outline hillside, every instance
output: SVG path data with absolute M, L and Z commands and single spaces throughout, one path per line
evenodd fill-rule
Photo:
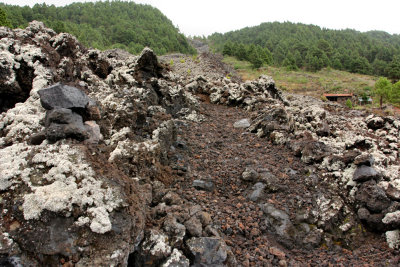
M 312 25 L 273 22 L 274 23 L 263 23 L 258 26 L 245 28 L 223 34 L 216 33 L 208 37 L 209 41 L 216 50 L 228 55 L 236 56 L 240 59 L 251 59 L 252 55 L 249 55 L 249 50 L 266 49 L 271 53 L 271 59 L 264 62 L 277 66 L 284 66 L 290 69 L 304 68 L 313 72 L 329 66 L 335 69 L 358 73 L 385 76 L 395 80 L 400 79 L 400 36 L 377 31 L 363 33 L 353 30 L 331 30 Z
M 137 57 L 119 49 L 103 51 L 85 48 L 69 33 L 57 33 L 35 20 L 25 29 L 0 28 L 0 191 L 0 266 L 127 266 L 131 267 L 218 266 L 399 266 L 400 230 L 400 120 L 392 116 L 379 116 L 306 96 L 286 93 L 277 88 L 273 79 L 264 75 L 252 81 L 243 82 L 230 74 L 232 70 L 221 62 L 221 56 L 204 53 L 197 57 L 174 54 L 158 57 L 147 47 Z
M 150 47 L 158 54 L 163 54 L 171 52 L 194 53 L 195 51 L 188 43 L 184 35 L 179 33 L 179 30 L 174 26 L 170 20 L 157 9 L 149 5 L 135 4 L 134 2 L 118 1 L 93 2 L 84 3 L 75 3 L 62 7 L 57 7 L 53 5 L 37 4 L 31 8 L 28 6 L 23 7 L 11 5 L 0 4 L 0 7 L 6 11 L 9 20 L 14 28 L 19 27 L 25 28 L 29 22 L 34 20 L 43 21 L 48 27 L 52 27 L 57 32 L 67 32 L 77 37 L 79 41 L 86 46 L 103 50 L 111 48 L 121 48 L 133 53 L 137 54 L 146 46 Z

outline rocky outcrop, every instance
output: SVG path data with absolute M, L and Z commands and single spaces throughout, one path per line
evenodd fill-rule
M 0 221 L 0 264 L 18 264 L 30 266 L 63 264 L 81 266 L 186 266 L 194 265 L 237 266 L 234 255 L 238 250 L 231 250 L 227 244 L 235 246 L 225 235 L 241 235 L 255 240 L 263 235 L 273 236 L 286 248 L 314 249 L 326 245 L 330 250 L 340 243 L 351 247 L 352 241 L 362 235 L 362 225 L 372 232 L 384 233 L 390 248 L 399 248 L 400 207 L 399 158 L 400 122 L 397 118 L 369 115 L 307 97 L 282 93 L 270 77 L 262 76 L 255 81 L 239 82 L 211 64 L 200 63 L 195 57 L 186 60 L 180 55 L 170 55 L 167 61 L 159 58 L 147 47 L 138 57 L 119 50 L 103 51 L 87 50 L 73 36 L 63 33 L 57 34 L 39 22 L 32 22 L 25 30 L 0 29 L 0 203 L 2 210 Z M 277 166 L 274 161 L 266 168 L 257 168 L 257 160 L 233 157 L 240 169 L 230 173 L 222 168 L 217 171 L 223 179 L 198 175 L 185 163 L 184 156 L 190 153 L 197 157 L 190 144 L 181 138 L 181 127 L 204 120 L 199 101 L 243 108 L 248 114 L 231 122 L 233 130 L 258 140 L 252 147 L 239 143 L 240 149 L 264 149 L 270 145 L 289 152 L 283 155 L 267 155 L 284 161 L 289 166 Z M 247 225 L 235 220 L 241 218 L 228 209 L 232 217 L 214 221 L 208 206 L 198 202 L 197 198 L 212 195 L 220 196 L 225 180 L 231 179 L 229 190 L 242 201 L 234 207 L 256 217 Z M 263 262 L 267 256 L 284 267 L 288 256 L 282 251 L 268 244 L 268 253 L 260 254 Z M 219 154 L 223 141 L 205 140 L 200 149 L 212 147 L 211 153 Z M 165 66 L 175 59 L 174 72 Z M 192 192 L 182 198 L 182 190 Z M 221 139 L 227 138 L 221 126 Z M 247 260 L 258 261 L 250 255 Z
M 137 57 L 117 50 L 103 52 L 84 48 L 73 36 L 63 33 L 57 34 L 39 22 L 32 22 L 25 30 L 12 30 L 0 27 L 0 55 L 1 59 L 0 76 L 0 194 L 2 213 L 0 220 L 0 264 L 20 264 L 26 266 L 53 266 L 61 264 L 81 266 L 126 266 L 135 258 L 135 266 L 189 266 L 190 253 L 186 249 L 186 240 L 195 234 L 198 238 L 209 237 L 208 233 L 202 229 L 210 225 L 194 215 L 202 212 L 192 203 L 182 201 L 160 182 L 168 185 L 174 175 L 169 167 L 173 154 L 172 148 L 176 140 L 176 123 L 178 119 L 201 119 L 196 113 L 198 101 L 171 77 L 165 74 L 165 69 L 151 49 L 147 48 Z M 157 219 L 166 217 L 161 224 L 145 228 L 145 220 L 154 210 Z M 191 220 L 200 220 L 199 230 L 193 229 L 186 231 L 185 222 Z M 224 242 L 218 237 L 213 237 L 218 242 Z M 152 203 L 156 203 L 155 208 L 151 208 Z

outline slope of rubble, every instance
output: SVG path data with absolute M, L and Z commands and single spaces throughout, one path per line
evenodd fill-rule
M 205 53 L 196 58 L 177 55 L 158 57 L 147 47 L 138 57 L 121 50 L 99 51 L 83 47 L 73 36 L 63 33 L 57 34 L 39 22 L 32 22 L 25 30 L 0 28 L 0 202 L 2 215 L 0 219 L 0 265 L 13 266 L 288 266 L 320 265 L 397 265 L 399 260 L 398 251 L 400 244 L 400 198 L 399 155 L 400 119 L 393 117 L 380 117 L 303 96 L 285 94 L 276 87 L 272 78 L 265 76 L 250 82 L 243 82 L 231 74 L 235 72 L 223 64 L 217 56 Z

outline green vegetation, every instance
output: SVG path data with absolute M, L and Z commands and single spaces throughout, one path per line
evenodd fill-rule
M 132 53 L 137 54 L 146 46 L 150 47 L 158 54 L 164 54 L 172 52 L 179 52 L 189 54 L 195 54 L 195 49 L 189 45 L 184 35 L 179 33 L 179 31 L 166 16 L 162 14 L 159 10 L 148 5 L 143 5 L 119 0 L 114 1 L 75 3 L 62 7 L 57 7 L 53 5 L 37 4 L 32 7 L 26 6 L 22 7 L 2 4 L 0 6 L 7 14 L 12 27 L 19 27 L 23 28 L 27 26 L 28 22 L 35 20 L 43 21 L 48 27 L 52 28 L 57 32 L 67 32 L 77 37 L 85 46 L 101 49 L 119 48 L 124 49 Z
M 283 23 L 276 22 L 272 23 L 266 23 L 253 27 L 247 27 L 243 29 L 222 34 L 216 33 L 209 36 L 209 40 L 215 50 L 229 56 L 233 56 L 240 60 L 249 60 L 252 64 L 253 68 L 257 68 L 260 64 L 258 57 L 264 58 L 262 65 L 273 65 L 277 67 L 285 67 L 288 71 L 300 69 L 315 72 L 328 67 L 333 69 L 362 74 L 385 76 L 395 81 L 400 79 L 400 35 L 391 35 L 385 32 L 375 31 L 363 33 L 353 30 L 328 30 L 312 25 L 296 24 L 288 22 Z M 250 51 L 257 51 L 258 56 L 252 58 Z
M 353 105 L 350 99 L 347 99 L 345 103 L 346 106 L 351 109 L 353 108 Z
M 253 69 L 251 63 L 247 61 L 241 61 L 233 57 L 225 57 L 224 62 L 234 67 L 237 73 L 245 80 L 250 80 L 257 79 L 260 75 L 265 74 L 273 77 L 279 89 L 285 88 L 292 93 L 298 93 L 313 96 L 320 99 L 323 93 L 354 93 L 361 96 L 365 91 L 369 96 L 370 95 L 377 79 L 372 76 L 351 73 L 330 68 L 325 68 L 316 72 L 311 72 L 306 70 L 300 69 L 296 71 L 289 70 L 285 67 L 268 66 L 257 69 Z
M 12 27 L 11 26 L 11 24 L 7 18 L 7 16 L 5 12 L 1 7 L 0 10 L 0 26 Z
M 374 91 L 375 95 L 379 97 L 380 101 L 380 106 L 382 109 L 382 105 L 384 101 L 396 104 L 400 104 L 400 81 L 394 84 L 391 83 L 387 78 L 381 77 L 380 77 L 378 81 L 375 84 Z

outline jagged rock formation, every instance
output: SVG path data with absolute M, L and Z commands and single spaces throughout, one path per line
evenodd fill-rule
M 399 247 L 400 208 L 399 159 L 400 121 L 393 117 L 381 117 L 348 110 L 340 106 L 301 96 L 285 94 L 277 89 L 272 78 L 265 76 L 249 83 L 226 77 L 230 70 L 215 65 L 213 59 L 201 61 L 173 54 L 160 59 L 147 47 L 138 57 L 116 49 L 103 52 L 84 48 L 69 34 L 57 34 L 39 22 L 33 22 L 23 30 L 0 29 L 0 204 L 2 211 L 0 222 L 0 264 L 37 266 L 66 264 L 80 266 L 201 266 L 205 265 L 224 266 L 249 265 L 249 258 L 256 265 L 270 257 L 270 262 L 284 266 L 289 261 L 296 264 L 282 249 L 315 249 L 324 244 L 332 249 L 339 240 L 351 248 L 353 240 L 362 234 L 361 227 L 384 234 L 391 249 Z M 199 100 L 213 104 L 236 107 L 250 116 L 245 119 L 231 122 L 232 128 L 276 148 L 296 163 L 297 171 L 285 166 L 275 166 L 279 170 L 261 168 L 253 161 L 234 158 L 238 162 L 246 161 L 246 167 L 230 173 L 231 184 L 209 175 L 203 167 L 204 175 L 195 174 L 194 163 L 188 157 L 198 158 L 182 130 L 192 125 L 200 125 L 208 119 Z M 225 221 L 199 201 L 239 187 L 237 210 L 247 204 L 245 212 L 252 215 L 250 226 L 236 223 L 236 230 L 221 224 Z M 228 238 L 233 233 L 248 238 L 274 237 L 284 248 L 268 247 L 260 259 L 238 253 L 237 245 Z M 213 147 L 223 151 L 222 141 L 212 140 Z M 208 151 L 210 142 L 201 147 Z M 198 159 L 209 165 L 208 159 Z
M 197 100 L 180 85 L 170 78 L 151 50 L 146 48 L 139 56 L 126 55 L 117 50 L 105 52 L 84 49 L 70 34 L 57 34 L 39 22 L 32 22 L 25 30 L 0 28 L 1 68 L 0 92 L 1 96 L 0 133 L 0 186 L 2 214 L 0 221 L 1 244 L 0 259 L 1 264 L 12 264 L 17 263 L 28 266 L 71 264 L 78 266 L 108 266 L 127 265 L 130 258 L 140 257 L 141 261 L 135 261 L 134 266 L 148 266 L 148 259 L 158 264 L 164 262 L 164 266 L 173 266 L 178 262 L 189 263 L 182 251 L 183 239 L 187 234 L 184 222 L 201 213 L 201 209 L 175 196 L 168 197 L 168 191 L 160 181 L 171 183 L 168 164 L 170 160 L 168 154 L 176 139 L 176 119 L 188 117 L 196 119 Z M 164 227 L 145 235 L 145 217 L 152 212 L 151 205 L 155 206 L 155 217 L 168 215 L 172 223 L 164 222 Z M 209 237 L 200 230 L 198 236 Z M 217 238 L 222 245 L 224 240 Z

